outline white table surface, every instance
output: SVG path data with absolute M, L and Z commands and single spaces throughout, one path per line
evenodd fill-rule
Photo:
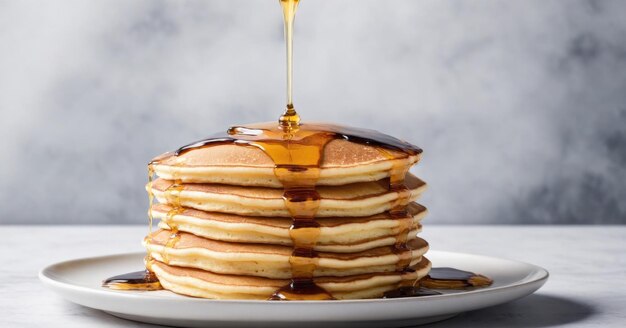
M 547 268 L 552 275 L 546 285 L 535 294 L 515 302 L 464 314 L 443 322 L 431 325 L 433 327 L 547 327 L 557 326 L 580 327 L 626 327 L 626 226 L 430 226 L 426 224 L 422 237 L 429 241 L 432 249 L 474 253 L 508 258 L 532 263 Z M 142 251 L 141 241 L 148 228 L 141 226 L 0 226 L 1 238 L 0 254 L 4 264 L 0 266 L 0 327 L 133 327 L 150 325 L 122 320 L 98 311 L 72 304 L 46 289 L 37 278 L 38 271 L 46 265 L 69 259 L 127 252 Z

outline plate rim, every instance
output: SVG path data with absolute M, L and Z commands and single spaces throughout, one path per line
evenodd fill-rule
M 389 299 L 381 298 L 345 300 L 324 300 L 320 301 L 310 300 L 298 300 L 286 302 L 269 302 L 265 300 L 225 299 L 226 300 L 186 297 L 179 299 L 166 297 L 159 295 L 147 295 L 143 293 L 122 293 L 64 282 L 53 278 L 50 273 L 56 267 L 84 261 L 95 261 L 119 257 L 146 254 L 143 252 L 128 252 L 71 259 L 62 261 L 47 265 L 38 272 L 39 280 L 46 285 L 55 288 L 70 289 L 78 292 L 95 293 L 105 297 L 113 296 L 130 299 L 144 299 L 148 297 L 153 300 L 181 301 L 197 303 L 220 304 L 228 303 L 239 304 L 321 304 L 340 304 L 344 305 L 370 303 L 397 303 L 421 301 L 429 299 L 436 299 L 478 294 L 498 293 L 503 290 L 522 287 L 539 283 L 539 289 L 551 276 L 548 270 L 537 265 L 521 261 L 487 255 L 448 251 L 432 250 L 428 253 L 450 254 L 456 256 L 462 256 L 479 257 L 491 260 L 507 261 L 527 266 L 533 269 L 532 276 L 506 285 L 483 289 L 479 288 L 456 293 L 418 297 L 395 298 Z

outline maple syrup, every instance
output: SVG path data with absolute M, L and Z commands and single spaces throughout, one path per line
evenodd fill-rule
M 463 289 L 469 287 L 485 287 L 492 284 L 493 280 L 485 276 L 471 272 L 448 267 L 438 267 L 436 268 L 432 268 L 428 276 L 420 280 L 419 285 L 425 287 L 435 289 Z
M 157 277 L 151 270 L 152 258 L 149 251 L 144 261 L 146 270 L 133 272 L 107 278 L 101 286 L 118 290 L 144 290 L 146 291 L 162 289 Z M 168 250 L 174 248 L 176 244 L 180 239 L 177 226 L 172 223 L 173 216 L 182 213 L 184 209 L 181 205 L 180 197 L 180 193 L 183 189 L 181 180 L 176 180 L 165 192 L 165 196 L 168 201 L 173 207 L 167 214 L 165 222 L 169 226 L 171 233 L 162 253 L 163 263 L 169 264 L 169 259 Z M 152 206 L 154 202 L 154 194 L 152 190 L 152 186 L 155 172 L 153 166 L 156 163 L 152 162 L 148 164 L 148 179 L 147 190 L 149 199 L 148 220 L 148 235 L 143 239 L 147 247 L 152 241 L 153 219 Z
M 173 222 L 173 217 L 185 211 L 181 204 L 181 192 L 183 191 L 184 187 L 181 180 L 177 179 L 164 191 L 164 196 L 167 201 L 172 207 L 168 212 L 164 221 L 164 223 L 169 227 L 170 235 L 164 246 L 161 254 L 163 262 L 166 264 L 170 263 L 169 251 L 175 248 L 181 237 L 178 229 L 178 225 Z
M 151 271 L 149 267 L 152 259 L 149 253 L 144 260 L 145 262 L 146 270 L 133 272 L 114 276 L 106 279 L 103 281 L 102 286 L 112 289 L 119 290 L 140 290 L 149 291 L 162 289 L 159 281 L 155 274 Z M 148 164 L 148 179 L 147 188 L 149 202 L 148 215 L 148 233 L 144 240 L 145 244 L 148 245 L 151 243 L 151 239 L 153 226 L 153 219 L 152 206 L 154 202 L 154 195 L 152 191 L 152 186 L 155 172 L 153 167 L 153 163 Z
M 154 194 L 152 190 L 153 181 L 155 173 L 154 168 L 152 163 L 151 162 L 148 166 L 148 180 L 147 189 L 149 200 L 148 217 L 149 221 L 148 236 L 152 236 L 153 220 L 152 206 L 154 202 Z
M 436 267 L 431 269 L 428 275 L 420 280 L 415 282 L 413 286 L 401 284 L 397 289 L 384 293 L 384 298 L 419 297 L 426 296 L 441 295 L 442 293 L 432 289 L 465 289 L 473 287 L 486 287 L 492 284 L 493 280 L 485 276 L 471 272 L 448 267 Z
M 121 290 L 140 290 L 149 291 L 162 289 L 159 281 L 155 274 L 148 270 L 144 270 L 115 276 L 109 278 L 103 281 L 102 286 L 112 289 Z
M 284 33 L 286 48 L 286 64 L 287 100 L 287 104 L 284 114 L 279 119 L 279 123 L 283 126 L 287 128 L 299 125 L 300 121 L 300 118 L 293 105 L 293 35 L 295 15 L 299 2 L 299 0 L 279 0 L 283 12 L 284 28 Z

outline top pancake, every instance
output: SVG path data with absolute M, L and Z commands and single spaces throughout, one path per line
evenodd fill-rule
M 214 183 L 249 186 L 282 187 L 282 183 L 276 178 L 274 171 L 275 165 L 271 158 L 261 149 L 253 146 L 234 144 L 218 144 L 189 150 L 177 156 L 173 153 L 168 153 L 155 158 L 153 166 L 155 172 L 159 177 L 169 180 L 180 180 L 193 183 Z M 341 139 L 336 139 L 331 141 L 324 147 L 320 166 L 320 174 L 317 185 L 340 185 L 357 182 L 376 181 L 388 177 L 392 168 L 413 166 L 419 159 L 421 154 L 409 155 L 401 152 L 353 142 Z

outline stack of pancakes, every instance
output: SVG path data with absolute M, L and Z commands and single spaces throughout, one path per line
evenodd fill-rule
M 158 178 L 147 185 L 148 190 L 158 202 L 151 206 L 150 213 L 156 219 L 160 219 L 159 228 L 145 239 L 148 256 L 148 267 L 158 278 L 164 288 L 184 295 L 220 299 L 267 299 L 278 289 L 288 284 L 292 277 L 293 243 L 290 231 L 293 221 L 283 199 L 283 186 L 274 173 L 275 163 L 261 148 L 230 143 L 195 148 L 180 154 L 168 153 L 157 158 L 151 166 Z M 418 155 L 405 156 L 370 145 L 337 139 L 325 144 L 316 186 L 320 199 L 315 219 L 319 226 L 319 234 L 314 248 L 316 255 L 313 281 L 337 299 L 351 299 L 380 297 L 386 292 L 417 281 L 428 274 L 431 263 L 423 256 L 429 245 L 416 235 L 421 229 L 420 221 L 426 213 L 426 209 L 413 201 L 425 190 L 425 183 L 409 173 L 404 180 L 405 191 L 390 188 L 389 176 L 398 170 L 405 172 L 420 159 Z M 406 210 L 404 219 L 400 219 L 391 212 L 400 202 Z

